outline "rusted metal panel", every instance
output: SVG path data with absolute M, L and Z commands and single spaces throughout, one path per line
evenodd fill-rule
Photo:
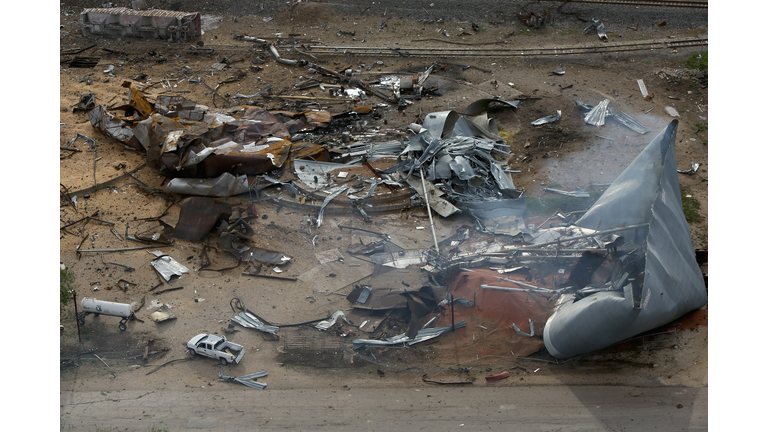
M 207 235 L 214 226 L 218 220 L 229 218 L 232 212 L 232 206 L 229 204 L 203 197 L 190 197 L 183 200 L 179 220 L 174 232 L 174 237 L 178 239 L 184 239 L 192 241 L 200 241 Z

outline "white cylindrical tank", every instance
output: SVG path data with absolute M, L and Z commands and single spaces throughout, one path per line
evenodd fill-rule
M 86 297 L 81 300 L 81 307 L 82 311 L 94 314 L 100 314 L 112 316 L 116 316 L 126 318 L 130 317 L 132 313 L 132 309 L 130 304 L 124 304 L 106 301 Z

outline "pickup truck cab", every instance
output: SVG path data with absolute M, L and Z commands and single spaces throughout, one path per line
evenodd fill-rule
M 191 355 L 200 355 L 216 359 L 223 365 L 234 363 L 238 364 L 244 354 L 244 347 L 235 343 L 227 341 L 225 337 L 209 334 L 198 334 L 191 339 L 185 345 Z

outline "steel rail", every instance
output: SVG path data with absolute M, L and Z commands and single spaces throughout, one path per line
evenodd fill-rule
M 458 48 L 435 48 L 401 47 L 396 50 L 385 47 L 359 47 L 351 46 L 345 47 L 311 46 L 312 53 L 316 55 L 354 55 L 423 57 L 428 56 L 459 57 L 502 57 L 547 56 L 611 53 L 650 50 L 667 49 L 696 46 L 708 46 L 708 38 L 694 38 L 696 39 L 651 41 L 646 42 L 622 44 L 607 44 L 583 46 L 567 46 L 543 48 L 476 49 Z
M 669 7 L 690 8 L 708 9 L 708 1 L 692 1 L 660 0 L 570 0 L 569 3 L 584 3 L 605 4 L 609 4 L 633 6 Z

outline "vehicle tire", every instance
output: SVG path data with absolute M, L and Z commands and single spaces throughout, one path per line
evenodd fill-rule
M 197 355 L 196 351 L 194 349 L 190 348 L 188 350 L 190 354 L 190 355 L 195 356 Z
M 121 322 L 120 321 L 119 326 L 120 331 L 125 331 L 127 328 L 126 324 Z
M 222 356 L 219 360 L 220 364 L 223 365 L 227 365 L 228 363 L 227 359 L 223 357 Z

